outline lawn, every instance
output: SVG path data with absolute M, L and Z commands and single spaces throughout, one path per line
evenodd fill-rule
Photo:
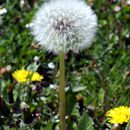
M 57 47 L 58 40 L 54 42 L 55 50 L 49 46 L 51 42 L 45 47 L 41 46 L 32 33 L 32 29 L 34 17 L 38 9 L 42 7 L 40 6 L 49 0 L 1 0 L 0 3 L 0 130 L 60 130 L 59 125 L 61 128 L 59 109 L 61 110 L 65 108 L 65 117 L 66 130 L 130 130 L 130 85 L 130 0 L 85 0 L 86 6 L 90 5 L 97 17 L 97 30 L 91 42 L 92 42 L 91 46 L 81 50 L 79 49 L 78 53 L 75 53 L 75 45 L 68 49 L 61 58 L 59 54 L 61 46 Z M 62 82 L 65 85 L 65 107 L 61 107 L 63 106 L 59 103 L 63 103 L 61 97 L 64 93 L 59 95 Z M 62 69 L 64 71 L 63 62 L 59 59 L 64 59 L 65 63 L 65 79 L 61 78 Z M 89 33 L 91 30 L 87 33 L 86 31 L 86 38 L 89 38 Z M 108 111 L 111 114 L 108 118 Z M 53 11 L 49 13 L 53 15 Z M 110 121 L 112 117 L 114 121 Z M 79 10 L 78 14 L 83 9 Z M 45 27 L 48 26 L 48 22 Z M 82 39 L 76 39 L 77 41 Z

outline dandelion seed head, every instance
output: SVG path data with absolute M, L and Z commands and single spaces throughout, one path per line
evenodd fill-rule
M 43 4 L 36 13 L 36 14 L 33 20 L 32 33 L 35 37 L 35 40 L 39 42 L 47 51 L 56 53 L 56 54 L 60 52 L 61 51 L 67 52 L 70 50 L 77 52 L 81 50 L 90 46 L 93 38 L 95 35 L 97 28 L 97 18 L 95 14 L 92 10 L 90 6 L 86 5 L 86 3 L 80 0 L 50 0 L 50 1 Z

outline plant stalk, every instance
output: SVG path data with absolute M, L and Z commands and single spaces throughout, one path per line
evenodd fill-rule
M 60 109 L 60 130 L 66 130 L 65 119 L 65 110 L 66 112 L 65 107 L 66 109 L 65 102 L 65 62 L 64 57 L 65 53 L 64 52 L 60 52 L 59 56 L 60 58 L 60 62 L 59 60 L 60 66 L 60 80 L 59 95 L 60 101 L 59 105 Z

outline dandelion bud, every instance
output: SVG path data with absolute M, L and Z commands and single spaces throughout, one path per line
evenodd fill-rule
M 34 62 L 38 62 L 39 61 L 39 57 L 37 56 L 34 57 Z
M 82 95 L 78 95 L 77 97 L 77 101 L 79 106 L 79 112 L 82 114 L 84 106 L 84 102 L 83 97 Z
M 20 106 L 21 106 L 21 109 L 26 111 L 27 110 L 29 109 L 29 105 L 27 103 L 23 102 L 22 102 Z
M 24 123 L 29 124 L 33 121 L 32 113 L 30 112 L 29 105 L 27 103 L 23 102 L 22 101 L 21 105 L 20 105 L 23 112 L 24 120 L 23 118 L 24 122 Z

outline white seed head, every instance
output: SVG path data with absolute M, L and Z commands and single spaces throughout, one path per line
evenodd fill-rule
M 97 28 L 97 18 L 95 14 L 92 10 L 91 7 L 81 0 L 50 0 L 50 1 L 43 4 L 36 13 L 36 14 L 33 20 L 32 33 L 35 37 L 35 40 L 44 47 L 47 51 L 56 53 L 57 54 L 61 51 L 67 52 L 70 50 L 77 52 L 81 50 L 90 46 L 93 38 L 95 35 Z

